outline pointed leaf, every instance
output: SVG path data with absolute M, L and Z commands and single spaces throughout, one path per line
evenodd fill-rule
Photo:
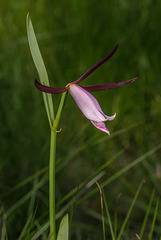
M 38 72 L 40 80 L 41 83 L 47 85 L 45 86 L 49 86 L 49 81 L 46 69 L 42 58 L 38 44 L 36 38 L 31 20 L 29 14 L 28 14 L 26 19 L 27 29 L 27 33 L 28 37 L 29 45 L 34 63 Z M 50 94 L 43 93 L 43 95 L 45 106 L 47 113 L 50 125 L 51 126 L 54 120 L 54 114 L 52 98 Z
M 57 240 L 68 240 L 69 238 L 69 223 L 68 214 L 66 214 L 61 221 L 59 229 L 58 234 Z

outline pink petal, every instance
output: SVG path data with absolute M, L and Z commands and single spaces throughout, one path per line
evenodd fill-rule
M 112 116 L 108 116 L 104 115 L 106 116 L 106 121 L 109 120 L 107 121 L 111 121 L 116 117 L 116 113 Z
M 109 134 L 109 132 L 103 122 L 108 121 L 106 120 L 110 121 L 114 119 L 116 115 L 116 113 L 112 116 L 106 116 L 103 112 L 96 98 L 87 91 L 82 88 L 78 85 L 74 84 L 70 84 L 69 89 L 70 94 L 72 95 L 78 106 L 87 119 L 91 120 L 92 124 L 101 130 Z
M 72 96 L 76 102 L 76 103 L 82 112 L 86 117 L 87 118 L 94 121 L 98 121 L 100 122 L 108 120 L 108 116 L 105 115 L 102 110 L 98 102 L 94 97 L 93 95 L 92 95 L 88 92 L 79 86 L 75 84 L 71 84 L 69 87 L 69 91 Z
M 95 127 L 104 132 L 108 134 L 109 136 L 110 134 L 109 130 L 108 130 L 103 122 L 99 122 L 93 121 L 91 119 L 91 122 Z

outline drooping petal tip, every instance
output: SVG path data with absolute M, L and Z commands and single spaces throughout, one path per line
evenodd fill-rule
M 102 110 L 98 102 L 94 96 L 90 94 L 90 93 L 79 86 L 80 85 L 75 84 L 71 84 L 69 88 L 69 91 L 72 96 L 74 99 L 77 105 L 82 112 L 85 116 L 87 119 L 92 120 L 98 122 L 103 122 L 108 120 L 108 116 L 105 115 Z
M 79 85 L 75 84 L 70 84 L 69 91 L 72 96 L 74 99 L 77 105 L 87 119 L 89 119 L 94 126 L 98 129 L 110 135 L 110 133 L 105 124 L 103 123 L 107 121 L 111 121 L 116 117 L 116 113 L 112 116 L 108 116 L 104 114 L 96 98 L 87 91 L 80 87 Z
M 92 121 L 91 119 L 91 123 L 98 129 L 106 133 L 110 136 L 110 133 L 105 124 L 102 122 Z

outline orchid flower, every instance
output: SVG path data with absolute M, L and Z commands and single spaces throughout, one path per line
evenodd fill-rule
M 85 116 L 86 118 L 90 120 L 93 125 L 100 130 L 110 135 L 109 131 L 104 123 L 106 121 L 110 121 L 114 119 L 116 115 L 116 113 L 112 116 L 106 116 L 103 112 L 98 102 L 95 97 L 91 94 L 89 92 L 106 90 L 119 87 L 132 82 L 136 80 L 136 78 L 131 79 L 126 81 L 112 83 L 106 84 L 93 85 L 89 86 L 85 86 L 77 85 L 79 83 L 89 76 L 95 70 L 109 59 L 110 59 L 117 49 L 118 48 L 118 44 L 117 44 L 110 54 L 109 54 L 93 66 L 86 72 L 77 80 L 73 82 L 68 84 L 65 88 L 58 88 L 45 86 L 41 84 L 36 80 L 35 81 L 35 85 L 40 91 L 53 94 L 58 94 L 63 93 L 67 91 L 71 94 L 79 108 Z

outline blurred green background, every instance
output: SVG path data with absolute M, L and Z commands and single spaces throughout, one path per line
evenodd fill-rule
M 110 115 L 117 113 L 117 117 L 111 122 L 106 124 L 111 133 L 110 137 L 94 128 L 89 121 L 85 118 L 77 107 L 71 96 L 69 96 L 64 109 L 60 125 L 62 129 L 58 136 L 57 151 L 57 158 L 62 167 L 57 176 L 57 200 L 61 198 L 121 150 L 125 150 L 106 170 L 104 175 L 98 182 L 102 182 L 133 161 L 156 146 L 161 142 L 160 134 L 161 130 L 161 72 L 160 67 L 161 45 L 161 2 L 149 0 L 136 1 L 120 0 L 56 1 L 43 0 L 31 1 L 21 1 L 1 0 L 0 9 L 0 124 L 0 201 L 6 212 L 33 188 L 33 180 L 16 191 L 9 193 L 12 188 L 41 169 L 48 166 L 50 131 L 41 93 L 34 87 L 34 79 L 38 77 L 29 49 L 26 32 L 26 16 L 29 11 L 49 77 L 51 86 L 62 87 L 78 78 L 88 69 L 112 50 L 118 42 L 119 48 L 113 57 L 83 82 L 84 85 L 100 84 L 126 80 L 137 76 L 138 80 L 133 83 L 120 88 L 93 94 L 98 100 L 105 114 Z M 161 192 L 161 163 L 159 150 L 144 160 L 105 188 L 110 211 L 113 217 L 117 197 L 121 193 L 119 205 L 119 222 L 123 220 L 126 215 L 131 200 L 142 179 L 146 180 L 127 231 L 131 239 L 136 239 L 135 233 L 139 231 L 152 190 L 156 188 L 156 198 Z M 81 207 L 75 207 L 73 218 L 72 239 L 102 239 L 101 232 L 101 222 L 89 214 L 84 208 L 100 212 L 100 202 L 99 191 L 94 196 L 83 202 Z M 26 221 L 29 202 L 25 201 L 20 207 L 13 210 L 7 218 L 7 228 L 10 239 L 17 239 Z M 43 216 L 41 222 L 48 220 L 48 182 L 46 181 L 36 195 L 35 206 L 39 200 L 37 216 Z M 60 95 L 55 95 L 54 100 L 55 110 L 59 105 Z M 156 228 L 155 233 L 156 239 L 160 233 Z M 158 224 L 161 219 L 161 212 L 160 210 Z

